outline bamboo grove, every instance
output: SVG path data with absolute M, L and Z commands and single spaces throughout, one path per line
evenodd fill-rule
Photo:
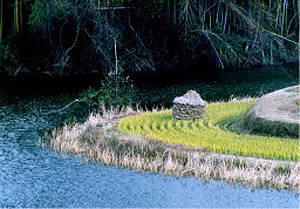
M 164 1 L 161 6 L 166 9 L 167 18 L 180 29 L 185 39 L 188 36 L 205 36 L 218 59 L 219 65 L 223 70 L 226 64 L 248 65 L 263 64 L 274 64 L 274 60 L 289 57 L 289 52 L 292 58 L 297 57 L 297 53 L 299 20 L 299 6 L 297 1 L 280 0 L 276 1 L 269 0 L 253 1 L 220 0 L 206 1 L 185 0 L 181 1 L 176 1 Z M 292 47 L 294 49 L 289 51 Z
M 44 39 L 55 48 L 51 62 L 50 66 L 57 66 L 60 61 L 64 61 L 63 67 L 70 66 L 71 56 L 81 56 L 74 55 L 77 45 L 94 45 L 94 54 L 108 60 L 110 66 L 115 64 L 114 50 L 105 51 L 104 48 L 113 48 L 114 42 L 118 43 L 120 59 L 128 60 L 128 54 L 132 55 L 133 51 L 137 52 L 134 58 L 130 58 L 133 62 L 128 68 L 133 64 L 135 70 L 156 69 L 160 67 L 162 63 L 169 63 L 171 68 L 180 63 L 169 58 L 179 59 L 183 55 L 170 47 L 164 40 L 171 40 L 173 35 L 179 43 L 176 47 L 183 51 L 180 47 L 184 46 L 190 51 L 187 57 L 198 59 L 200 53 L 208 57 L 213 57 L 213 61 L 220 70 L 229 67 L 249 67 L 259 65 L 271 65 L 286 62 L 298 62 L 299 12 L 299 3 L 295 0 L 253 0 L 249 1 L 225 0 L 125 0 L 106 1 L 92 0 L 87 1 L 53 0 L 49 1 L 43 0 L 0 0 L 0 38 L 3 42 L 8 44 L 8 40 L 14 39 L 23 35 L 23 29 L 26 28 L 27 34 L 31 34 L 31 40 Z M 98 44 L 99 40 L 94 33 L 97 29 L 99 34 L 100 23 L 110 27 L 106 32 L 112 34 L 102 44 Z M 63 28 L 70 24 L 68 33 L 75 34 L 66 46 L 60 42 L 64 39 L 69 39 L 69 35 L 64 34 Z M 157 35 L 160 29 L 155 27 L 156 23 L 165 25 L 161 28 L 169 28 Z M 158 42 L 160 49 L 150 48 Z M 126 36 L 134 31 L 135 34 L 131 37 Z M 132 42 L 136 42 L 136 46 L 129 46 Z M 67 36 L 58 38 L 58 34 Z M 91 29 L 88 27 L 93 27 L 93 33 L 90 33 Z M 162 39 L 159 42 L 152 39 Z M 160 52 L 156 57 L 155 51 Z M 84 39 L 89 40 L 79 43 Z M 57 42 L 55 43 L 55 33 Z M 108 66 L 100 66 L 104 68 Z

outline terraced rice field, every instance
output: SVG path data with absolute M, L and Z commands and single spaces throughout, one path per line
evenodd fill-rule
M 137 137 L 142 137 L 159 140 L 165 143 L 178 144 L 182 144 L 189 147 L 196 147 L 203 148 L 210 152 L 262 158 L 269 159 L 299 161 L 299 141 L 286 138 L 281 138 L 242 134 L 232 130 L 231 125 L 232 123 L 242 117 L 247 110 L 255 100 L 245 100 L 243 101 L 212 103 L 208 104 L 206 110 L 206 116 L 205 120 L 189 121 L 172 119 L 172 115 L 171 110 L 147 113 L 124 119 L 120 123 L 118 127 L 118 133 L 130 135 Z

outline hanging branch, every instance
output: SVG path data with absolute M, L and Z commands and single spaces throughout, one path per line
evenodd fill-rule
M 186 38 L 188 33 L 190 32 L 197 23 L 197 14 L 198 12 L 194 1 L 192 0 L 186 0 L 182 1 L 179 17 L 179 21 L 181 29 L 184 33 L 184 35 L 182 35 Z
M 226 48 L 230 50 L 231 54 L 232 54 L 237 58 L 240 63 L 242 63 L 241 59 L 239 57 L 235 51 L 233 50 L 231 46 L 218 35 L 217 34 L 210 31 L 206 31 L 209 33 L 213 35 L 214 36 L 224 44 Z
M 221 59 L 217 50 L 213 42 L 205 30 L 201 30 L 206 37 L 207 39 L 210 43 L 213 49 L 213 50 L 215 53 L 221 66 L 221 69 L 225 70 L 223 69 L 225 69 L 222 59 Z
M 68 61 L 70 57 L 68 54 L 75 46 L 78 40 L 78 39 L 80 32 L 80 25 L 78 24 L 77 26 L 76 35 L 75 39 L 72 45 L 69 47 L 61 58 L 60 62 L 53 65 L 55 67 L 60 67 L 60 71 L 61 73 L 68 64 Z

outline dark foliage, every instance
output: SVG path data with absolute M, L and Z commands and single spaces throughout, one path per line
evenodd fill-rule
M 1 0 L 0 33 L 0 67 L 2 73 L 13 75 L 28 73 L 56 75 L 62 75 L 96 73 L 106 74 L 115 67 L 115 44 L 117 44 L 118 58 L 126 74 L 150 73 L 154 72 L 171 74 L 177 72 L 182 73 L 195 68 L 205 74 L 211 73 L 215 69 L 224 70 L 249 67 L 259 65 L 266 65 L 297 61 L 297 49 L 299 18 L 298 8 L 294 1 L 234 1 L 206 1 L 184 0 L 180 1 L 166 0 L 157 1 L 147 0 L 104 1 L 36 0 L 13 0 L 7 1 Z

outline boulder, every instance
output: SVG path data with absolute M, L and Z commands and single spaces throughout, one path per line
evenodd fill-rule
M 269 135 L 275 136 L 286 137 L 292 137 L 298 140 L 299 134 L 300 114 L 300 90 L 299 92 L 300 86 L 295 86 L 276 91 L 265 95 L 256 101 L 249 109 L 245 115 L 244 119 L 237 124 L 237 128 L 245 131 L 249 133 Z
M 176 97 L 173 102 L 172 115 L 173 118 L 179 120 L 194 120 L 203 119 L 205 118 L 206 102 L 202 100 L 200 96 L 196 91 L 190 90 L 186 93 L 186 94 L 180 97 Z

